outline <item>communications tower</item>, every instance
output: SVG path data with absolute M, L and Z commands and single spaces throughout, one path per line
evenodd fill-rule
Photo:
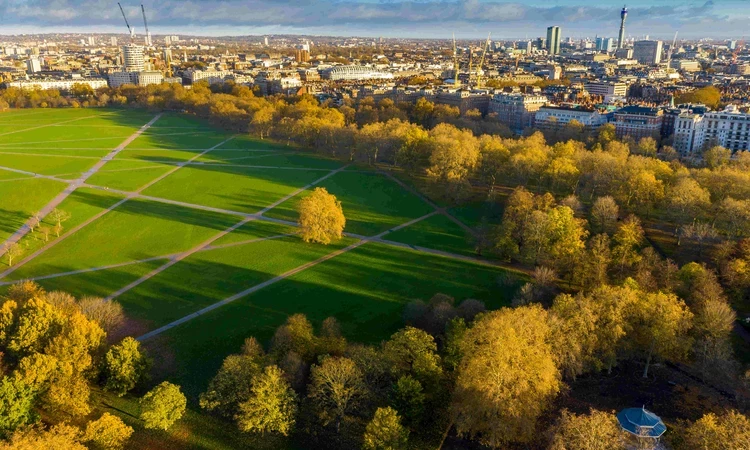
M 624 48 L 625 30 L 625 23 L 628 11 L 625 5 L 620 13 L 621 17 L 621 25 L 620 25 L 618 41 L 617 48 L 618 49 Z

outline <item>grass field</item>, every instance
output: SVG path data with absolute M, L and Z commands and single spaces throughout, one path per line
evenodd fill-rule
M 297 148 L 244 136 L 231 136 L 192 116 L 165 113 L 138 137 L 134 135 L 156 115 L 145 110 L 25 110 L 0 113 L 0 243 L 13 234 L 34 212 L 43 208 L 77 177 L 130 137 L 136 138 L 56 206 L 70 214 L 61 236 L 50 236 L 48 243 L 38 230 L 21 238 L 24 255 L 10 268 L 5 257 L 0 265 L 0 295 L 16 280 L 35 279 L 48 290 L 64 290 L 76 295 L 109 296 L 140 279 L 140 283 L 117 296 L 133 325 L 136 336 L 186 317 L 192 318 L 145 342 L 161 367 L 155 382 L 167 378 L 181 384 L 191 399 L 191 412 L 169 432 L 145 431 L 133 416 L 137 408 L 134 397 L 115 398 L 101 392 L 95 395 L 95 408 L 117 413 L 138 430 L 128 448 L 199 448 L 204 449 L 267 448 L 270 442 L 254 442 L 223 421 L 201 414 L 194 401 L 227 355 L 236 352 L 245 338 L 253 335 L 265 343 L 290 314 L 305 313 L 316 326 L 329 316 L 337 317 L 348 340 L 375 344 L 403 326 L 402 309 L 410 301 L 444 293 L 458 299 L 477 298 L 493 309 L 509 303 L 519 284 L 498 283 L 506 271 L 492 264 L 469 261 L 464 256 L 474 256 L 471 234 L 432 206 L 374 168 L 350 165 L 302 152 Z M 341 201 L 347 221 L 346 231 L 355 235 L 327 246 L 303 243 L 295 226 L 273 220 L 296 221 L 299 201 L 311 192 L 312 186 L 323 186 Z M 483 203 L 449 211 L 469 226 L 477 226 L 489 213 Z M 199 316 L 190 314 L 232 297 L 237 299 Z M 388 242 L 359 242 L 360 237 L 382 234 Z M 61 181 L 9 171 L 2 167 L 58 177 Z M 166 268 L 167 259 L 184 251 L 185 258 Z M 442 255 L 406 248 L 402 244 L 446 252 Z M 242 297 L 235 295 L 256 287 L 253 293 Z M 134 192 L 145 187 L 142 198 Z M 244 216 L 250 221 L 239 227 Z M 43 225 L 54 225 L 47 217 Z

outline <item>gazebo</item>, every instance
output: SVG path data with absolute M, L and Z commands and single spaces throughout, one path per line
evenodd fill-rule
M 622 410 L 617 414 L 617 418 L 622 429 L 640 439 L 652 439 L 656 442 L 666 432 L 666 426 L 658 416 L 642 407 L 643 408 L 630 408 Z

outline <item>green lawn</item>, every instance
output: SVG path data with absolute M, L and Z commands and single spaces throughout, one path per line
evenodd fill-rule
M 376 174 L 342 171 L 317 185 L 324 187 L 340 201 L 347 221 L 345 231 L 365 235 L 374 235 L 424 215 L 432 211 L 432 208 L 419 198 L 404 189 L 396 183 L 381 174 Z M 293 221 L 298 219 L 298 209 L 299 201 L 310 193 L 307 191 L 281 204 L 266 214 L 270 217 Z
M 60 154 L 44 156 L 22 155 L 4 153 L 0 148 L 0 165 L 11 168 L 45 175 L 68 174 L 79 174 L 86 171 L 99 161 L 98 157 L 73 158 L 60 155 Z
M 298 237 L 284 237 L 275 239 L 196 253 L 119 297 L 118 301 L 123 305 L 128 315 L 147 323 L 151 329 L 164 325 L 304 264 L 315 260 L 349 242 L 345 241 L 336 246 L 327 246 L 302 243 Z
M 233 167 L 224 167 L 220 165 L 198 165 L 184 167 L 144 191 L 145 195 L 160 197 L 241 212 L 254 213 L 315 180 L 324 176 L 326 172 L 314 171 Z
M 131 170 L 119 170 L 107 171 L 101 170 L 89 178 L 86 182 L 92 185 L 101 186 L 113 189 L 125 191 L 135 191 L 155 179 L 166 173 L 170 170 L 174 169 L 174 166 L 161 164 L 148 163 L 147 167 Z
M 24 178 L 28 178 L 32 175 L 27 175 L 7 170 L 0 169 L 0 182 L 7 182 L 12 183 L 19 179 Z
M 67 197 L 58 207 L 60 209 L 70 214 L 70 217 L 64 224 L 63 234 L 69 230 L 84 222 L 94 215 L 116 203 L 121 197 L 115 194 L 93 189 L 85 188 L 79 188 Z M 47 244 L 45 243 L 43 235 L 37 230 L 33 233 L 29 233 L 22 239 L 21 244 L 24 246 L 26 255 L 30 254 Z M 51 227 L 55 225 L 54 221 L 48 216 L 42 221 L 43 225 Z M 7 268 L 7 260 L 3 259 L 0 263 L 0 270 Z M 53 233 L 48 236 L 50 243 L 57 238 Z
M 140 200 L 130 200 L 79 231 L 10 275 L 11 279 L 29 278 L 81 269 L 97 267 L 186 251 L 239 221 L 236 217 L 185 208 L 166 204 Z
M 473 237 L 457 224 L 444 215 L 439 214 L 392 233 L 387 234 L 383 239 L 423 247 L 469 256 L 475 256 Z
M 249 222 L 214 242 L 212 246 L 218 246 L 235 243 L 272 236 L 277 236 L 283 234 L 294 234 L 298 230 L 294 227 L 261 220 L 255 220 Z
M 22 226 L 31 216 L 35 212 L 43 207 L 66 187 L 66 183 L 40 178 L 29 178 L 21 180 L 0 183 L 0 241 L 4 241 Z
M 461 206 L 450 208 L 449 211 L 452 215 L 470 227 L 475 228 L 482 226 L 483 223 L 498 223 L 502 220 L 503 210 L 502 205 L 496 202 L 475 201 Z
M 317 326 L 328 316 L 334 316 L 340 321 L 344 335 L 353 341 L 373 343 L 386 338 L 403 325 L 401 317 L 404 305 L 414 299 L 427 300 L 437 293 L 452 295 L 459 301 L 469 298 L 483 300 L 490 309 L 508 305 L 517 288 L 500 287 L 497 277 L 505 272 L 495 267 L 441 257 L 380 244 L 370 243 L 322 263 L 173 329 L 149 344 L 153 348 L 169 348 L 176 364 L 170 377 L 194 397 L 204 389 L 225 356 L 238 350 L 246 337 L 254 336 L 266 343 L 290 314 L 303 313 Z

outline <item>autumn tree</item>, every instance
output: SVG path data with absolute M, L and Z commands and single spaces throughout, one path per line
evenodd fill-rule
M 54 228 L 58 238 L 62 230 L 62 224 L 71 218 L 71 214 L 61 209 L 56 208 L 51 212 L 50 212 L 49 216 L 54 223 Z
M 4 248 L 5 255 L 8 261 L 8 265 L 9 267 L 13 265 L 13 261 L 24 253 L 25 249 L 22 244 L 16 242 L 12 242 L 5 245 Z
M 121 304 L 116 301 L 107 300 L 100 297 L 86 296 L 78 300 L 78 308 L 82 314 L 99 325 L 103 330 L 109 334 L 115 333 L 125 322 L 126 318 Z
M 317 187 L 312 193 L 300 201 L 299 210 L 299 222 L 301 236 L 305 242 L 311 242 L 327 244 L 342 237 L 346 221 L 343 212 L 341 204 L 334 195 L 328 193 L 325 188 Z
M 278 433 L 284 436 L 288 436 L 296 421 L 297 405 L 297 396 L 285 379 L 282 370 L 275 366 L 268 366 L 259 374 L 254 377 L 251 384 L 249 398 L 239 405 L 239 410 L 235 418 L 241 431 L 263 433 L 269 432 Z
M 313 365 L 311 369 L 310 383 L 308 387 L 308 395 L 315 407 L 318 416 L 325 427 L 333 423 L 338 434 L 342 420 L 351 412 L 367 393 L 367 387 L 364 382 L 363 374 L 352 359 L 342 357 L 327 357 L 318 365 Z
M 252 383 L 254 379 L 262 370 L 257 357 L 242 354 L 227 356 L 218 372 L 210 382 L 207 391 L 199 395 L 199 403 L 201 408 L 217 413 L 225 417 L 233 417 L 236 413 L 240 404 L 248 400 L 252 393 Z
M 186 408 L 186 398 L 178 386 L 165 381 L 158 385 L 142 397 L 139 401 L 141 410 L 140 417 L 144 422 L 145 429 L 159 429 L 166 430 L 182 417 Z
M 408 431 L 401 424 L 400 418 L 396 410 L 390 407 L 386 407 L 377 409 L 373 418 L 368 424 L 363 439 L 363 448 L 367 450 L 398 450 L 406 448 L 408 436 Z
M 119 450 L 123 448 L 126 442 L 134 432 L 133 428 L 125 424 L 120 418 L 109 413 L 105 412 L 100 418 L 87 424 L 83 437 L 83 441 L 88 443 L 96 449 L 107 450 Z
M 76 427 L 66 424 L 59 424 L 47 429 L 38 426 L 31 428 L 20 429 L 11 435 L 7 442 L 0 442 L 0 450 L 87 450 L 87 447 L 80 442 L 81 438 L 81 431 Z
M 453 415 L 458 433 L 479 439 L 482 444 L 499 449 L 510 442 L 528 442 L 535 432 L 537 420 L 560 390 L 560 375 L 554 360 L 550 339 L 547 314 L 540 306 L 536 305 L 490 312 L 480 317 L 463 338 L 463 359 L 458 369 L 453 406 Z
M 4 376 L 0 381 L 0 436 L 5 436 L 22 426 L 36 421 L 38 417 L 34 409 L 35 402 L 37 395 L 37 390 L 33 387 L 18 377 L 10 376 Z
M 732 410 L 718 416 L 713 413 L 707 413 L 703 417 L 687 427 L 684 438 L 685 442 L 684 449 L 714 450 L 743 449 L 750 448 L 750 420 L 739 412 Z
M 596 199 L 591 209 L 591 223 L 599 233 L 610 233 L 614 231 L 616 227 L 616 223 L 619 215 L 619 208 L 613 197 L 609 196 L 604 196 Z
M 623 450 L 627 449 L 625 436 L 614 414 L 591 409 L 589 414 L 578 415 L 563 409 L 562 415 L 556 427 L 550 450 Z
M 107 352 L 104 359 L 103 370 L 103 375 L 105 379 L 105 389 L 114 392 L 119 396 L 123 395 L 134 388 L 147 374 L 149 366 L 149 361 L 142 351 L 139 342 L 131 337 L 126 337 L 123 341 L 118 344 L 111 347 Z
M 411 375 L 424 384 L 434 383 L 438 379 L 442 372 L 439 355 L 437 353 L 437 345 L 433 337 L 424 331 L 413 327 L 407 327 L 392 335 L 390 339 L 383 344 L 383 356 L 389 364 L 391 371 L 396 378 L 405 375 Z

